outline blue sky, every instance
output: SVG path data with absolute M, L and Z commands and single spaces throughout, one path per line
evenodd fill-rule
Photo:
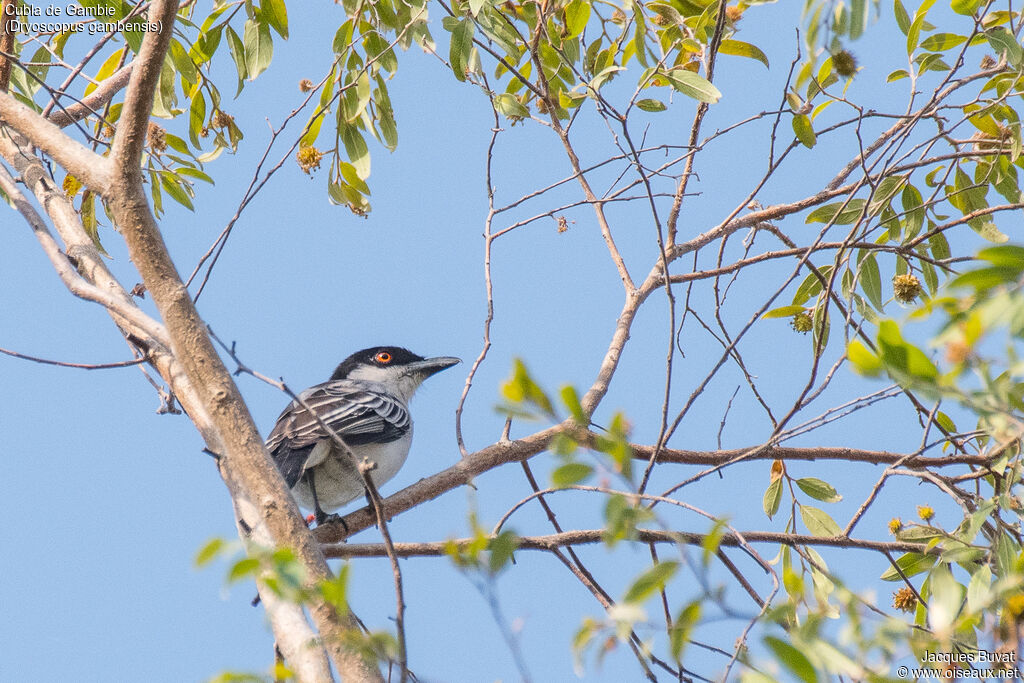
M 6 439 L 0 464 L 1 638 L 9 654 L 0 664 L 3 681 L 204 680 L 224 670 L 264 671 L 272 659 L 272 638 L 247 584 L 225 587 L 223 565 L 197 570 L 191 562 L 210 537 L 235 537 L 228 494 L 187 418 L 154 414 L 158 399 L 137 368 L 91 372 L 48 367 L 0 356 L 0 420 Z M 471 85 L 457 83 L 439 61 L 414 50 L 404 54 L 391 88 L 401 137 L 395 154 L 373 146 L 372 213 L 366 220 L 328 203 L 321 172 L 309 178 L 289 161 L 242 216 L 199 304 L 201 314 L 250 366 L 297 389 L 322 381 L 353 350 L 376 344 L 401 344 L 422 355 L 459 355 L 467 363 L 428 380 L 414 402 L 416 434 L 409 462 L 382 493 L 390 494 L 457 461 L 452 416 L 470 364 L 480 351 L 486 300 L 483 283 L 484 159 L 492 121 L 485 97 Z M 476 377 L 464 418 L 468 446 L 477 449 L 498 438 L 504 420 L 492 410 L 514 357 L 522 357 L 543 385 L 589 387 L 622 304 L 621 287 L 589 210 L 566 211 L 571 229 L 559 234 L 553 220 L 541 221 L 498 240 L 493 261 L 496 313 L 491 354 Z M 247 134 L 241 150 L 208 165 L 216 187 L 200 186 L 194 214 L 171 205 L 161 225 L 180 270 L 186 276 L 233 214 L 269 135 L 265 118 L 275 125 L 300 101 L 299 79 L 319 80 L 330 62 L 330 41 L 342 11 L 331 3 L 291 4 L 289 42 L 278 41 L 271 69 L 225 107 Z M 482 593 L 444 559 L 403 561 L 411 667 L 421 680 L 515 680 L 518 676 Z M 124 360 L 128 350 L 101 309 L 68 296 L 20 217 L 6 213 L 0 346 L 32 355 L 84 363 Z M 600 606 L 552 557 L 523 551 L 495 585 L 503 613 L 516 629 L 535 680 L 566 680 L 574 675 L 569 639 L 585 615 L 600 615 Z M 725 96 L 708 114 L 707 132 L 776 106 L 797 41 L 791 27 L 797 7 L 752 8 L 737 38 L 762 45 L 772 60 L 771 71 L 749 60 L 723 56 L 717 81 Z M 595 419 L 624 408 L 633 423 L 635 440 L 648 443 L 657 435 L 668 332 L 663 295 L 655 295 L 638 318 L 616 382 Z M 768 123 L 757 123 L 720 140 L 700 160 L 695 198 L 680 224 L 681 235 L 695 234 L 720 221 L 762 171 Z M 393 520 L 394 540 L 438 540 L 467 534 L 466 510 L 475 508 L 487 526 L 529 491 L 517 465 L 480 476 L 475 489 L 458 490 Z M 568 175 L 569 168 L 551 132 L 529 124 L 507 129 L 496 147 L 495 178 L 499 205 Z M 779 406 L 796 395 L 810 359 L 810 343 L 780 320 L 758 324 L 745 343 L 744 355 Z M 767 523 L 760 509 L 769 464 L 755 462 L 686 490 L 685 500 L 731 518 L 738 528 L 782 529 L 780 519 Z M 916 447 L 919 435 L 899 421 L 912 416 L 905 402 L 893 401 L 812 434 L 796 445 L 847 445 L 899 451 Z M 841 166 L 849 137 L 821 140 L 821 150 L 795 152 L 783 179 L 765 190 L 765 202 L 778 203 L 806 195 Z M 725 405 L 743 378 L 729 366 L 689 413 L 673 446 L 714 449 Z M 387 560 L 366 560 L 353 564 L 352 607 L 373 628 L 388 628 L 394 604 Z M 649 214 L 630 205 L 608 209 L 621 247 L 637 278 L 646 275 L 655 251 Z M 829 511 L 844 520 L 855 510 L 881 470 L 801 462 L 791 469 L 831 481 L 847 498 Z M 581 549 L 613 597 L 650 561 L 646 548 Z M 677 409 L 722 349 L 693 325 L 682 336 L 686 357 L 676 364 Z M 761 443 L 771 429 L 750 394 L 740 389 L 723 436 L 724 448 Z M 745 320 L 792 266 L 767 266 L 738 281 L 730 295 L 736 321 Z M 863 534 L 878 537 L 889 516 L 913 516 L 911 501 L 925 502 L 918 487 L 898 481 L 883 508 L 860 523 Z M 237 380 L 264 434 L 288 400 L 271 387 L 243 376 Z M 585 166 L 612 153 L 603 123 L 584 115 L 575 132 Z M 802 417 L 881 387 L 842 370 L 837 385 Z M 557 509 L 565 526 L 593 527 L 600 502 L 565 493 Z M 637 676 L 631 656 L 622 646 L 599 666 L 589 661 L 587 679 L 619 681 Z M 689 128 L 693 104 L 684 100 L 666 114 L 648 115 L 651 137 Z M 869 69 L 897 41 L 894 27 L 879 26 L 858 51 Z M 114 270 L 129 287 L 138 279 L 110 227 L 100 230 Z M 851 96 L 900 97 L 900 88 L 875 93 L 888 61 L 852 87 Z M 549 532 L 540 510 L 527 507 L 512 519 L 520 534 Z M 738 622 L 710 624 L 706 636 L 729 647 Z M 680 605 L 695 595 L 692 575 L 681 574 L 670 593 Z M 703 532 L 711 525 L 693 515 L 663 512 L 682 528 Z M 676 468 L 657 473 L 653 492 L 693 471 Z M 858 556 L 866 578 L 884 570 L 877 558 Z M 727 592 L 729 603 L 750 610 L 749 602 L 733 582 Z M 552 457 L 543 453 L 533 461 L 538 476 L 546 476 Z M 709 286 L 695 288 L 694 301 L 708 311 Z M 722 662 L 696 659 L 694 669 L 713 674 Z M 228 94 L 234 79 L 226 54 L 221 64 Z M 798 216 L 783 225 L 797 233 L 809 229 Z M 553 206 L 544 202 L 525 208 L 516 219 Z M 378 533 L 369 529 L 354 541 L 375 542 Z M 533 425 L 516 425 L 512 434 L 527 434 Z M 557 196 L 577 197 L 574 186 Z

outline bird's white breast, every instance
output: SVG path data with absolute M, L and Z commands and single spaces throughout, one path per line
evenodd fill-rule
M 321 508 L 326 512 L 331 512 L 364 495 L 364 489 L 361 478 L 351 465 L 349 459 L 332 448 L 322 450 L 319 444 L 311 456 L 306 468 L 314 470 L 316 494 Z M 412 439 L 412 425 L 400 439 L 388 443 L 359 445 L 353 449 L 358 460 L 365 458 L 376 464 L 371 473 L 372 480 L 378 488 L 394 477 L 407 459 Z M 292 489 L 298 503 L 309 510 L 314 508 L 313 494 L 304 475 Z

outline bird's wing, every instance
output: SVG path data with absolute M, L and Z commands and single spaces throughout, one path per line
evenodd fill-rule
M 266 442 L 267 447 L 290 488 L 296 484 L 311 452 L 319 441 L 329 438 L 329 434 L 301 403 L 306 404 L 320 420 L 351 446 L 373 443 L 385 443 L 400 439 L 411 429 L 411 422 L 407 409 L 401 401 L 379 390 L 371 383 L 348 380 L 337 380 L 315 386 L 298 395 L 302 402 L 293 401 L 278 419 Z

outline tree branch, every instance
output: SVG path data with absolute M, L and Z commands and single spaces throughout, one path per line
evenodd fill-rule
M 53 112 L 48 115 L 47 119 L 56 126 L 63 128 L 94 114 L 114 97 L 119 92 L 128 85 L 134 65 L 134 61 L 122 67 L 112 75 L 102 81 L 96 89 L 83 99 Z
M 48 155 L 90 189 L 99 194 L 106 194 L 110 185 L 112 168 L 109 160 L 99 155 L 67 135 L 57 126 L 41 117 L 32 109 L 22 104 L 6 93 L 0 93 L 0 118 L 3 124 L 3 132 L 10 137 L 10 130 L 5 130 L 8 126 L 27 138 L 30 143 Z
M 939 549 L 927 550 L 925 544 L 900 541 L 878 541 L 837 537 L 823 537 L 801 534 L 760 531 L 745 531 L 740 534 L 732 533 L 722 533 L 719 546 L 738 547 L 745 543 L 770 543 L 791 546 L 820 546 L 867 550 L 881 553 L 894 552 L 913 552 L 925 554 L 939 554 Z M 562 547 L 603 542 L 605 533 L 603 529 L 569 531 L 547 535 L 522 537 L 518 539 L 518 550 L 553 551 Z M 453 543 L 460 548 L 471 546 L 477 539 L 466 538 L 450 541 L 394 544 L 394 553 L 401 557 L 436 557 L 447 556 Z M 705 542 L 708 535 L 690 532 L 638 529 L 633 540 L 646 543 L 682 543 L 699 546 Z M 326 556 L 330 558 L 383 557 L 387 556 L 387 548 L 381 543 L 355 544 L 343 543 L 323 546 Z

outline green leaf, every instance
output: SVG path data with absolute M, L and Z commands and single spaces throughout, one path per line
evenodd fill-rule
M 244 82 L 248 77 L 248 72 L 245 60 L 245 50 L 242 41 L 234 30 L 229 25 L 226 30 L 228 41 L 229 52 L 236 66 L 238 80 L 236 96 L 240 93 L 244 86 Z
M 830 484 L 820 479 L 811 477 L 795 480 L 798 487 L 811 497 L 824 502 L 835 503 L 842 500 L 842 496 Z
M 197 567 L 202 567 L 209 563 L 218 556 L 227 544 L 224 539 L 219 537 L 212 539 L 205 544 L 196 555 L 194 562 Z
M 90 190 L 86 190 L 83 194 L 82 198 L 81 211 L 82 225 L 88 235 L 96 248 L 103 256 L 110 256 L 101 243 L 98 232 L 98 222 L 96 217 L 95 202 L 94 194 Z
M 1024 247 L 1013 245 L 1003 245 L 1005 246 L 990 247 L 980 250 L 976 255 L 977 258 L 987 261 L 995 265 L 1013 268 L 1020 272 L 1024 272 Z
M 795 305 L 804 304 L 813 296 L 815 296 L 821 292 L 823 286 L 822 282 L 828 282 L 834 266 L 828 265 L 820 268 L 815 272 L 810 272 L 798 288 L 792 303 Z
M 852 340 L 847 347 L 847 356 L 859 373 L 869 376 L 875 376 L 881 372 L 882 368 L 882 362 L 876 355 L 869 350 L 858 340 Z
M 982 0 L 952 0 L 951 6 L 954 12 L 967 16 L 972 15 L 978 10 L 982 3 Z
M 702 552 L 702 563 L 705 568 L 709 566 L 711 560 L 719 551 L 728 523 L 722 519 L 716 519 L 713 524 L 711 529 L 705 536 L 701 542 Z
M 314 112 L 307 126 L 307 130 L 300 139 L 300 147 L 314 146 L 319 135 L 325 116 L 325 111 L 318 114 Z
M 836 537 L 841 536 L 842 531 L 836 522 L 824 511 L 814 507 L 806 505 L 800 505 L 801 518 L 804 524 L 812 535 L 822 537 Z
M 257 572 L 260 566 L 260 561 L 256 558 L 248 557 L 240 560 L 234 564 L 229 572 L 228 577 L 228 582 L 235 582 Z
M 362 194 L 367 195 L 371 194 L 369 187 L 359 175 L 354 166 L 341 160 L 338 164 L 338 168 L 345 182 Z
M 569 109 L 578 107 L 587 99 L 587 95 L 583 93 L 569 92 L 563 90 L 558 93 L 559 103 L 560 106 L 565 109 Z
M 172 39 L 169 46 L 169 52 L 173 63 L 175 67 L 184 81 L 191 85 L 197 83 L 198 77 L 196 68 L 192 60 L 181 44 L 176 39 Z
M 865 199 L 853 199 L 845 203 L 835 203 L 822 206 L 811 212 L 806 219 L 806 223 L 818 222 L 823 223 L 832 223 L 836 225 L 854 224 L 861 216 L 867 203 Z
M 591 4 L 589 0 L 572 0 L 565 7 L 565 25 L 567 32 L 565 38 L 573 38 L 582 33 L 588 23 L 591 11 Z
M 903 188 L 901 196 L 901 202 L 905 213 L 904 222 L 904 239 L 912 239 L 917 236 L 920 231 L 923 224 L 924 216 L 923 200 L 919 190 L 912 185 L 908 184 Z
M 804 654 L 794 646 L 774 636 L 767 636 L 764 640 L 765 644 L 772 650 L 776 657 L 792 674 L 805 683 L 817 683 L 819 679 L 814 667 Z
M 466 72 L 468 70 L 473 46 L 474 24 L 469 18 L 460 21 L 453 27 L 450 45 L 449 60 L 455 77 L 460 81 L 464 81 Z
M 955 422 L 945 413 L 941 411 L 937 411 L 935 418 L 937 423 L 950 434 L 955 434 L 959 431 L 956 426 Z
M 770 520 L 778 511 L 781 503 L 782 485 L 782 478 L 780 477 L 771 483 L 764 494 L 763 501 L 763 509 Z
M 953 279 L 948 285 L 952 288 L 972 288 L 976 291 L 981 292 L 989 289 L 1016 281 L 1020 273 L 1017 268 L 1002 266 L 990 266 L 967 272 Z
M 170 197 L 190 210 L 194 211 L 194 206 L 182 182 L 174 173 L 167 171 L 160 171 L 160 177 L 161 185 L 164 190 Z
M 554 470 L 551 475 L 552 486 L 555 488 L 563 488 L 574 485 L 588 478 L 594 472 L 593 467 L 584 463 L 572 462 L 563 465 Z
M 367 145 L 361 133 L 357 127 L 353 125 L 344 125 L 340 132 L 340 136 L 345 148 L 349 161 L 362 179 L 370 176 L 370 157 Z
M 628 589 L 622 601 L 633 603 L 642 602 L 655 592 L 662 589 L 678 569 L 680 563 L 673 561 L 656 563 L 637 578 Z
M 710 104 L 717 103 L 721 97 L 721 92 L 709 81 L 696 73 L 680 68 L 662 74 L 676 90 L 696 100 Z
M 861 287 L 875 308 L 881 312 L 883 309 L 883 304 L 881 296 L 881 279 L 878 265 L 874 254 L 870 253 L 864 257 L 859 266 Z
M 935 0 L 924 0 L 915 13 L 913 21 L 906 33 L 907 37 L 907 52 L 908 56 L 912 54 L 917 47 L 920 37 L 920 33 L 925 22 L 925 18 L 928 11 L 933 4 Z
M 762 315 L 763 319 L 790 317 L 805 310 L 805 307 L 800 305 L 788 305 L 773 309 Z
M 89 83 L 84 90 L 84 95 L 88 95 L 98 87 L 98 83 L 102 82 L 114 72 L 120 62 L 124 48 L 113 52 L 104 62 L 94 78 L 97 83 Z M 172 39 L 172 47 L 178 42 Z M 38 61 L 50 61 L 47 59 L 42 59 Z M 37 60 L 34 56 L 33 61 Z M 190 66 L 192 61 L 189 61 Z M 180 50 L 180 43 L 178 46 Z
M 792 122 L 792 127 L 797 138 L 806 148 L 813 148 L 816 143 L 816 137 L 810 120 L 808 116 L 801 114 L 793 117 Z
M 694 600 L 681 610 L 672 624 L 670 632 L 670 651 L 673 658 L 676 662 L 681 662 L 683 650 L 690 639 L 690 635 L 700 618 L 701 612 L 701 604 L 699 600 Z
M 214 180 L 207 174 L 197 169 L 186 167 L 181 167 L 176 171 L 179 176 L 185 176 L 197 179 L 215 186 Z
M 1005 233 L 1001 232 L 995 224 L 990 220 L 984 219 L 968 220 L 968 225 L 977 233 L 986 240 L 997 244 L 1001 244 L 1006 242 L 1010 239 Z
M 907 375 L 915 379 L 934 380 L 938 375 L 938 371 L 935 365 L 925 353 L 915 346 L 904 341 L 897 324 L 889 319 L 881 322 L 879 326 L 878 341 L 882 360 L 888 370 L 896 375 L 896 380 L 901 375 Z
M 243 38 L 246 68 L 249 79 L 252 80 L 259 76 L 270 65 L 273 54 L 273 46 L 268 24 L 254 19 L 248 19 L 244 27 Z
M 347 611 L 347 595 L 349 568 L 350 565 L 346 563 L 342 565 L 336 577 L 323 580 L 317 586 L 321 594 L 327 602 L 339 610 L 343 611 Z
M 906 36 L 911 26 L 911 20 L 905 8 L 900 0 L 894 0 L 894 9 L 895 19 L 900 31 Z
M 339 105 L 341 110 L 340 114 L 346 122 L 353 123 L 363 112 L 371 100 L 371 87 L 369 75 L 365 71 L 360 73 L 354 85 L 349 82 L 343 94 Z
M 939 52 L 944 51 L 962 44 L 967 41 L 967 37 L 951 33 L 938 33 L 930 36 L 920 43 L 920 47 L 926 50 L 934 52 Z
M 529 403 L 537 407 L 548 416 L 554 417 L 555 413 L 552 403 L 545 393 L 530 375 L 525 365 L 521 359 L 515 359 L 512 378 L 505 382 L 502 387 L 503 396 L 513 403 Z
M 1022 52 L 1021 47 L 1016 38 L 1008 29 L 1002 26 L 998 26 L 988 29 L 984 34 L 989 43 L 997 54 L 1005 54 L 1010 65 L 1015 67 L 1020 65 Z
M 909 526 L 901 529 L 895 534 L 896 538 L 903 541 L 922 543 L 926 543 L 936 538 L 945 537 L 946 533 L 936 527 L 926 526 Z
M 666 110 L 666 105 L 657 99 L 648 98 L 639 100 L 635 103 L 637 107 L 644 111 L 651 112 L 658 112 Z
M 721 41 L 719 52 L 722 54 L 752 58 L 762 63 L 767 67 L 770 68 L 769 60 L 763 51 L 755 45 L 741 41 L 729 39 L 725 39 Z
M 561 390 L 560 394 L 564 405 L 579 425 L 584 427 L 588 425 L 589 421 L 582 408 L 576 389 L 570 385 L 566 385 Z
M 868 213 L 871 215 L 878 215 L 904 186 L 906 182 L 906 176 L 888 176 L 882 179 L 876 186 L 868 207 Z
M 267 21 L 272 28 L 284 39 L 288 39 L 288 23 L 286 6 L 283 0 L 263 0 L 261 6 L 261 14 Z
M 337 54 L 342 54 L 351 47 L 354 28 L 353 22 L 351 19 L 341 25 L 336 32 L 332 44 L 332 50 Z
M 198 89 L 191 101 L 189 119 L 189 136 L 192 143 L 196 148 L 200 148 L 199 137 L 201 130 L 206 124 L 206 104 L 204 94 Z
M 992 574 L 988 565 L 982 565 L 972 576 L 968 585 L 967 592 L 967 601 L 968 609 L 973 612 L 977 612 L 985 608 L 990 604 L 992 597 L 992 592 L 990 588 Z
M 959 611 L 966 591 L 953 577 L 948 564 L 937 564 L 929 575 L 930 595 L 928 602 L 928 615 L 929 627 L 933 629 L 938 633 L 946 633 L 953 624 Z
M 193 61 L 201 64 L 208 63 L 212 58 L 219 46 L 221 38 L 223 34 L 223 26 L 218 26 L 201 34 L 190 49 L 189 54 Z
M 489 540 L 487 546 L 489 553 L 488 567 L 491 573 L 495 573 L 502 569 L 513 558 L 515 550 L 519 547 L 519 538 L 513 531 L 503 531 L 497 536 Z
M 935 564 L 938 559 L 936 555 L 916 553 L 910 552 L 903 555 L 896 560 L 896 564 L 905 576 L 910 577 L 916 575 L 929 569 Z M 880 577 L 881 580 L 893 582 L 898 581 L 902 581 L 900 574 L 894 567 L 889 567 Z
M 514 95 L 507 93 L 502 93 L 494 98 L 494 104 L 495 108 L 499 113 L 508 118 L 519 119 L 529 118 L 530 113 L 526 106 L 521 103 Z

